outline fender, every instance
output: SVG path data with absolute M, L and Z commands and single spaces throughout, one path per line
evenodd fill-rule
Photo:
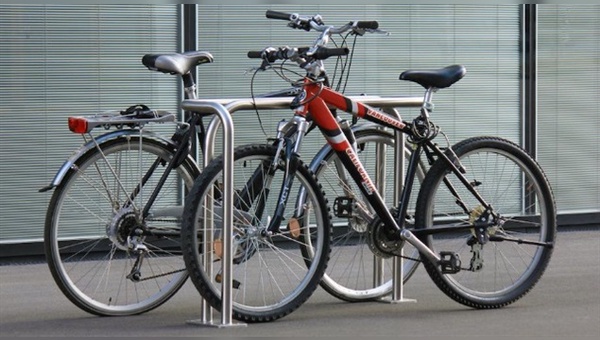
M 80 158 L 85 154 L 96 147 L 96 144 L 101 144 L 110 140 L 123 137 L 124 136 L 139 136 L 141 131 L 128 129 L 126 130 L 119 130 L 107 133 L 95 138 L 95 142 L 92 140 L 83 145 L 72 154 L 63 164 L 59 169 L 51 183 L 47 186 L 40 189 L 39 192 L 44 192 L 52 189 L 60 185 L 65 176 L 73 167 Z M 159 135 L 153 132 L 145 131 L 141 133 L 145 137 L 154 139 L 169 145 L 175 146 L 175 144 L 172 140 Z M 193 164 L 195 164 L 199 174 L 200 170 L 197 165 L 197 164 L 190 155 L 188 155 L 189 161 Z

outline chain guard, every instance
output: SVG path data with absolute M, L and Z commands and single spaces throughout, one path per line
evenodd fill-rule
M 368 232 L 367 242 L 371 251 L 377 256 L 383 258 L 389 258 L 393 256 L 402 256 L 402 249 L 405 242 L 402 240 L 391 239 L 392 235 L 386 230 L 385 226 L 379 217 L 377 215 L 369 225 Z

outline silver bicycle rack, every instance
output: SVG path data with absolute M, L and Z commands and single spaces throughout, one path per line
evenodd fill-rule
M 184 100 L 181 104 L 182 109 L 207 115 L 212 114 L 217 114 L 211 121 L 206 131 L 206 148 L 203 160 L 205 165 L 209 163 L 214 156 L 214 143 L 218 129 L 223 126 L 224 172 L 223 245 L 222 301 L 221 322 L 217 324 L 213 319 L 213 311 L 206 301 L 202 298 L 201 318 L 197 320 L 190 320 L 189 323 L 198 325 L 224 327 L 239 326 L 246 326 L 246 323 L 232 322 L 232 242 L 231 238 L 233 221 L 233 154 L 234 130 L 231 114 L 244 110 L 268 110 L 289 108 L 293 97 L 279 97 L 274 98 L 220 99 L 202 100 L 192 99 Z M 371 106 L 380 108 L 389 114 L 400 117 L 396 108 L 403 107 L 421 107 L 423 103 L 423 97 L 390 97 L 368 96 L 350 96 L 349 98 Z M 393 263 L 393 287 L 391 303 L 413 302 L 416 300 L 403 298 L 403 258 L 394 256 Z M 395 147 L 395 160 L 399 170 L 394 172 L 394 182 L 402 184 L 404 177 L 404 147 Z M 382 193 L 386 181 L 379 181 L 379 176 L 385 176 L 385 167 L 383 163 L 378 161 L 375 182 L 379 183 Z M 373 279 L 374 284 L 380 284 L 382 279 L 382 262 L 378 261 Z M 208 256 L 204 256 L 204 268 L 211 276 L 212 266 L 212 259 Z M 395 132 L 395 145 L 404 146 L 404 135 L 399 132 Z M 400 194 L 399 185 L 395 185 L 393 195 L 394 204 L 398 203 Z M 378 157 L 384 157 L 378 151 Z M 210 250 L 203 253 L 210 254 Z M 204 246 L 209 242 L 203 242 Z

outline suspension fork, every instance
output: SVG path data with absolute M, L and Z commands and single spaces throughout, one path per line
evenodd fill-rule
M 275 211 L 268 226 L 267 231 L 271 233 L 275 233 L 279 232 L 293 183 L 294 177 L 300 163 L 300 157 L 299 153 L 303 139 L 309 128 L 310 124 L 302 115 L 296 115 L 291 121 L 281 125 L 278 129 L 279 146 L 272 165 L 274 167 L 278 167 L 280 162 L 283 162 L 284 172 L 282 183 Z M 285 148 L 284 157 L 280 158 L 281 152 Z M 292 138 L 295 134 L 295 140 Z
M 267 229 L 270 232 L 275 233 L 279 232 L 280 227 L 293 183 L 294 176 L 297 170 L 299 162 L 299 155 L 293 151 L 293 146 L 290 140 L 286 140 L 284 147 L 285 149 L 284 158 L 282 159 L 284 167 L 284 176 L 279 194 L 275 211 Z M 274 167 L 278 166 L 277 163 L 273 163 Z

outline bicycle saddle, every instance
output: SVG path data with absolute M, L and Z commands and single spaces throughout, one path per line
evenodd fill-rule
M 466 68 L 461 65 L 451 65 L 441 69 L 431 70 L 409 70 L 405 71 L 400 75 L 399 79 L 415 82 L 427 89 L 432 87 L 437 88 L 444 88 L 449 87 L 466 75 Z
M 142 62 L 148 69 L 165 73 L 183 75 L 188 73 L 194 67 L 201 64 L 213 62 L 213 57 L 211 53 L 202 51 L 188 51 L 190 52 L 166 54 L 147 54 L 142 57 Z

